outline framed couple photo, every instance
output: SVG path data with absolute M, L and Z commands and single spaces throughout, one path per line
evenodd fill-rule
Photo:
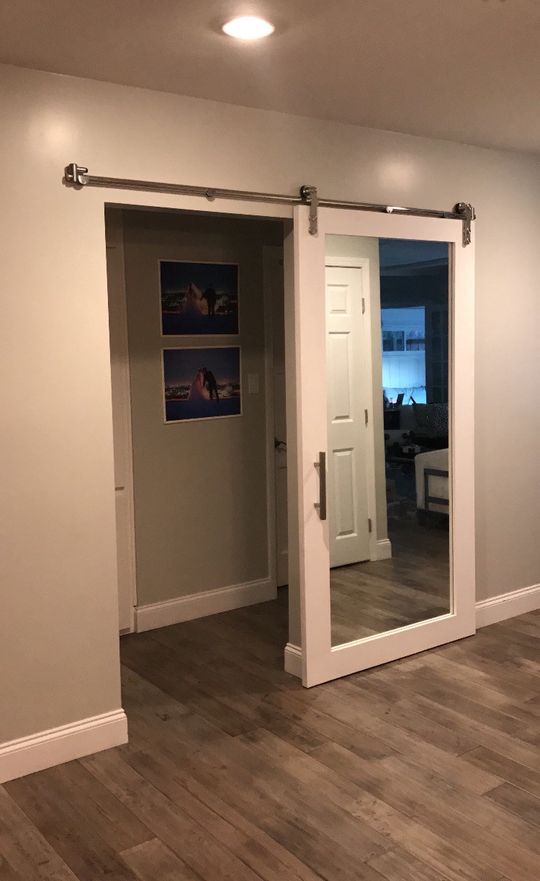
M 159 260 L 160 290 L 161 330 L 162 336 L 225 335 L 235 335 L 239 333 L 239 264 L 167 260 Z
M 241 367 L 241 352 L 239 346 L 223 346 L 221 347 L 189 348 L 167 348 L 162 351 L 163 366 L 164 422 L 169 423 L 236 416 L 240 416 L 242 412 Z

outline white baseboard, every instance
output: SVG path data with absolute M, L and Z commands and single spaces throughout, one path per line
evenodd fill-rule
M 135 607 L 135 631 L 139 632 L 155 629 L 195 619 L 274 599 L 278 596 L 276 582 L 266 579 L 211 590 L 176 598 L 171 600 Z
M 371 557 L 372 561 L 379 561 L 393 558 L 392 557 L 392 545 L 390 539 L 387 538 L 375 541 L 374 549 Z
M 284 650 L 284 668 L 286 672 L 299 678 L 302 678 L 302 652 L 300 647 L 288 642 Z
M 39 733 L 0 744 L 0 784 L 47 768 L 126 743 L 128 739 L 126 715 L 122 709 L 117 710 L 44 731 Z
M 476 626 L 479 628 L 539 609 L 540 605 L 540 583 L 486 599 L 476 603 Z

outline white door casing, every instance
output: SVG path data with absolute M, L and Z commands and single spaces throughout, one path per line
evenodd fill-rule
M 134 631 L 134 608 L 136 604 L 136 580 L 131 418 L 130 380 L 127 325 L 127 310 L 125 294 L 123 230 L 120 210 L 109 210 L 107 217 L 107 271 L 111 364 L 111 382 L 114 452 L 115 496 L 119 625 L 120 634 Z
M 274 416 L 275 494 L 276 516 L 276 578 L 278 587 L 287 585 L 289 577 L 288 570 L 288 523 L 287 486 L 288 480 L 285 405 L 285 370 L 284 365 L 278 365 L 274 371 L 274 399 L 275 405 Z
M 296 359 L 295 380 L 298 391 L 295 419 L 298 435 L 295 449 L 298 502 L 297 526 L 299 533 L 300 562 L 299 569 L 303 683 L 310 686 L 470 635 L 475 632 L 474 461 L 474 243 L 464 248 L 462 244 L 462 225 L 460 221 L 325 208 L 319 210 L 319 229 L 317 237 L 308 233 L 308 207 L 299 206 L 294 210 Z M 441 241 L 450 243 L 451 281 L 451 388 L 450 401 L 451 517 L 451 573 L 452 599 L 450 612 L 433 619 L 332 647 L 331 642 L 329 521 L 322 521 L 315 505 L 320 495 L 320 478 L 314 463 L 319 461 L 319 452 L 328 450 L 325 302 L 325 239 L 326 235 L 364 236 Z
M 270 573 L 277 586 L 287 586 L 289 577 L 288 566 L 287 434 L 286 411 L 286 382 L 284 320 L 284 256 L 282 246 L 265 246 L 263 250 L 263 264 L 265 319 L 266 375 L 268 486 L 269 549 Z
M 330 566 L 334 567 L 361 562 L 370 559 L 368 472 L 374 473 L 374 463 L 369 460 L 368 432 L 370 428 L 371 379 L 369 335 L 369 317 L 367 313 L 363 272 L 361 267 L 326 266 L 326 306 L 328 418 L 328 454 L 327 463 Z

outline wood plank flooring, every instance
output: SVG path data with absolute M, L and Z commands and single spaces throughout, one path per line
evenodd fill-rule
M 389 517 L 388 524 L 393 556 L 386 560 L 359 563 L 331 569 L 332 645 L 337 645 L 448 613 L 450 592 L 449 539 L 448 529 L 442 528 L 444 518 L 431 524 L 420 525 L 414 516 L 401 517 Z
M 282 671 L 282 649 L 287 637 L 286 593 L 273 602 L 122 639 L 124 703 L 129 718 L 130 744 L 0 786 L 0 881 L 288 881 L 536 881 L 540 876 L 540 668 L 539 661 L 540 612 L 482 629 L 476 637 L 309 690 Z

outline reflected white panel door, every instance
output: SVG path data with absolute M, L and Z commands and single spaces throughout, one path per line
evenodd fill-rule
M 310 686 L 419 652 L 473 634 L 475 629 L 474 415 L 474 244 L 463 248 L 461 220 L 441 219 L 323 208 L 318 211 L 318 235 L 309 235 L 309 206 L 299 206 L 294 209 L 294 250 L 295 382 L 297 390 L 295 412 L 295 449 L 289 449 L 289 468 L 293 457 L 298 507 L 294 526 L 298 531 L 302 669 L 303 685 Z M 335 646 L 331 642 L 330 546 L 328 520 L 324 518 L 321 491 L 325 476 L 319 472 L 320 454 L 329 450 L 326 339 L 326 239 L 327 235 L 382 237 L 450 243 L 452 326 L 450 449 L 451 467 L 451 609 L 449 613 Z
M 366 312 L 362 288 L 363 278 L 362 268 L 328 266 L 326 270 L 326 297 L 328 424 L 328 494 L 330 565 L 334 567 L 365 561 L 370 557 L 367 462 L 368 450 L 367 438 L 369 389 L 369 378 L 366 366 L 363 326 Z

